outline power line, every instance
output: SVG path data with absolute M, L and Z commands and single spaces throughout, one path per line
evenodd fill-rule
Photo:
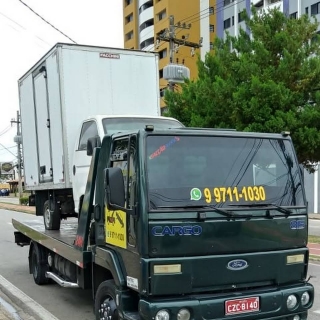
M 215 14 L 219 13 L 225 10 L 226 9 L 233 7 L 237 4 L 239 4 L 245 1 L 246 0 L 241 0 L 236 3 L 235 1 L 234 4 L 224 7 L 222 5 L 215 13 Z M 191 19 L 192 21 L 188 22 L 190 23 L 194 23 L 199 21 L 210 16 L 211 15 L 210 11 L 209 13 L 205 13 L 201 15 L 200 14 L 200 18 L 196 20 L 194 20 L 196 18 Z M 202 19 L 201 17 L 202 15 Z
M 36 15 L 45 22 L 61 34 L 67 38 L 71 41 L 76 44 L 76 42 L 64 33 L 49 22 L 45 19 L 39 14 L 35 11 L 29 6 L 24 2 L 21 0 L 17 0 L 20 2 Z
M 16 148 L 16 146 L 9 146 L 11 147 L 1 148 L 0 151 L 4 150 L 13 149 L 11 148 Z
M 9 127 L 3 130 L 0 134 L 0 136 L 1 136 L 8 132 L 8 130 L 9 132 L 11 128 L 9 125 Z
M 0 143 L 1 146 L 14 156 L 16 157 L 16 155 L 9 150 L 8 151 L 8 147 L 7 149 L 3 144 Z
M 220 6 L 219 7 L 217 3 L 215 6 L 211 6 L 196 13 L 179 21 L 180 23 L 187 20 L 187 22 L 182 23 L 187 25 L 189 25 L 188 24 L 197 22 L 210 16 L 210 15 L 217 14 L 225 10 L 233 7 L 237 4 L 237 5 L 245 1 L 246 0 L 241 0 L 237 2 L 236 1 L 231 4 L 227 6 L 224 6 L 223 4 Z M 213 12 L 210 12 L 210 8 L 214 8 Z M 159 45 L 158 50 L 163 44 L 163 43 Z M 153 51 L 155 48 L 156 44 L 152 45 L 154 46 Z M 199 15 L 199 17 L 193 17 L 196 16 Z M 208 12 L 203 12 L 206 11 Z

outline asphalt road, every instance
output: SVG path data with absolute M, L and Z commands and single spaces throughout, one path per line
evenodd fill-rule
M 320 318 L 320 293 L 319 295 L 320 289 L 320 263 L 311 261 L 309 265 L 308 274 L 308 275 L 313 277 L 310 279 L 310 283 L 315 287 L 315 299 L 314 304 L 310 311 L 309 310 L 308 320 L 319 320 Z
M 320 236 L 320 220 L 313 219 L 309 219 L 309 234 L 316 236 Z M 320 315 L 319 318 L 320 320 Z
M 56 317 L 61 320 L 68 319 L 93 320 L 94 318 L 91 295 L 91 292 L 80 289 L 71 289 L 63 288 L 56 284 L 51 284 L 43 286 L 39 286 L 35 284 L 32 276 L 29 272 L 28 261 L 28 253 L 29 247 L 18 247 L 14 242 L 14 229 L 11 223 L 12 218 L 22 220 L 34 220 L 38 219 L 42 220 L 42 217 L 38 217 L 22 213 L 0 209 L 0 254 L 1 260 L 0 267 L 0 274 L 10 282 L 50 312 Z
M 32 215 L 11 211 L 4 210 L 0 209 L 0 253 L 1 259 L 0 270 L 0 274 L 9 281 L 41 305 L 59 319 L 67 319 L 94 320 L 94 315 L 92 310 L 91 293 L 80 289 L 70 289 L 62 288 L 56 284 L 52 284 L 44 286 L 38 286 L 34 283 L 33 278 L 28 271 L 28 247 L 19 247 L 15 244 L 13 235 L 14 229 L 11 223 L 12 218 L 23 220 L 42 220 L 42 217 L 36 217 Z M 320 320 L 320 263 L 316 262 L 311 262 L 309 266 L 309 270 L 308 274 L 312 277 L 310 281 L 315 287 L 316 293 L 316 299 L 313 307 L 309 313 L 308 320 Z

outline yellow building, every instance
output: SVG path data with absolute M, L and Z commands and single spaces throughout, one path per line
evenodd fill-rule
M 202 37 L 202 47 L 199 49 L 195 49 L 195 55 L 191 55 L 192 47 L 180 46 L 174 54 L 173 63 L 183 64 L 190 69 L 190 75 L 191 79 L 197 78 L 197 56 L 199 53 L 203 59 L 205 54 L 209 51 L 215 36 L 215 24 L 216 16 L 214 13 L 216 4 L 216 0 L 123 0 L 124 42 L 124 47 L 130 49 L 138 49 L 159 52 L 159 59 L 160 96 L 162 97 L 168 83 L 163 77 L 163 69 L 170 61 L 169 43 L 164 41 L 157 42 L 157 38 L 164 30 L 169 29 L 169 18 L 172 14 L 174 18 L 175 30 L 175 37 L 179 39 L 185 38 L 188 42 L 198 43 Z M 163 98 L 161 100 L 161 107 L 165 106 Z M 187 28 L 181 28 L 178 26 L 184 26 L 184 23 Z

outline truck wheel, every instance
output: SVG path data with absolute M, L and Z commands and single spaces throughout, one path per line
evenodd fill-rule
M 31 256 L 31 269 L 35 283 L 39 285 L 47 284 L 49 281 L 45 274 L 48 269 L 48 268 L 47 264 L 43 262 L 43 259 L 41 249 L 39 246 L 34 244 L 32 249 Z
M 106 280 L 100 284 L 97 290 L 96 296 L 95 299 L 95 312 L 96 320 L 106 319 L 111 320 L 120 320 L 115 300 L 115 285 L 113 280 Z
M 61 221 L 60 214 L 60 210 L 58 204 L 51 200 L 47 200 L 44 204 L 43 213 L 45 229 L 48 230 L 59 230 Z

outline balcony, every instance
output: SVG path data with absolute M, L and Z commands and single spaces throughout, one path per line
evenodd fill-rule
M 140 25 L 144 22 L 150 19 L 154 18 L 154 9 L 155 8 L 151 7 L 142 12 L 139 16 L 139 25 Z
M 140 43 L 144 41 L 149 38 L 154 37 L 154 26 L 149 26 L 151 27 L 148 27 L 144 29 L 140 32 L 140 38 L 139 36 Z

